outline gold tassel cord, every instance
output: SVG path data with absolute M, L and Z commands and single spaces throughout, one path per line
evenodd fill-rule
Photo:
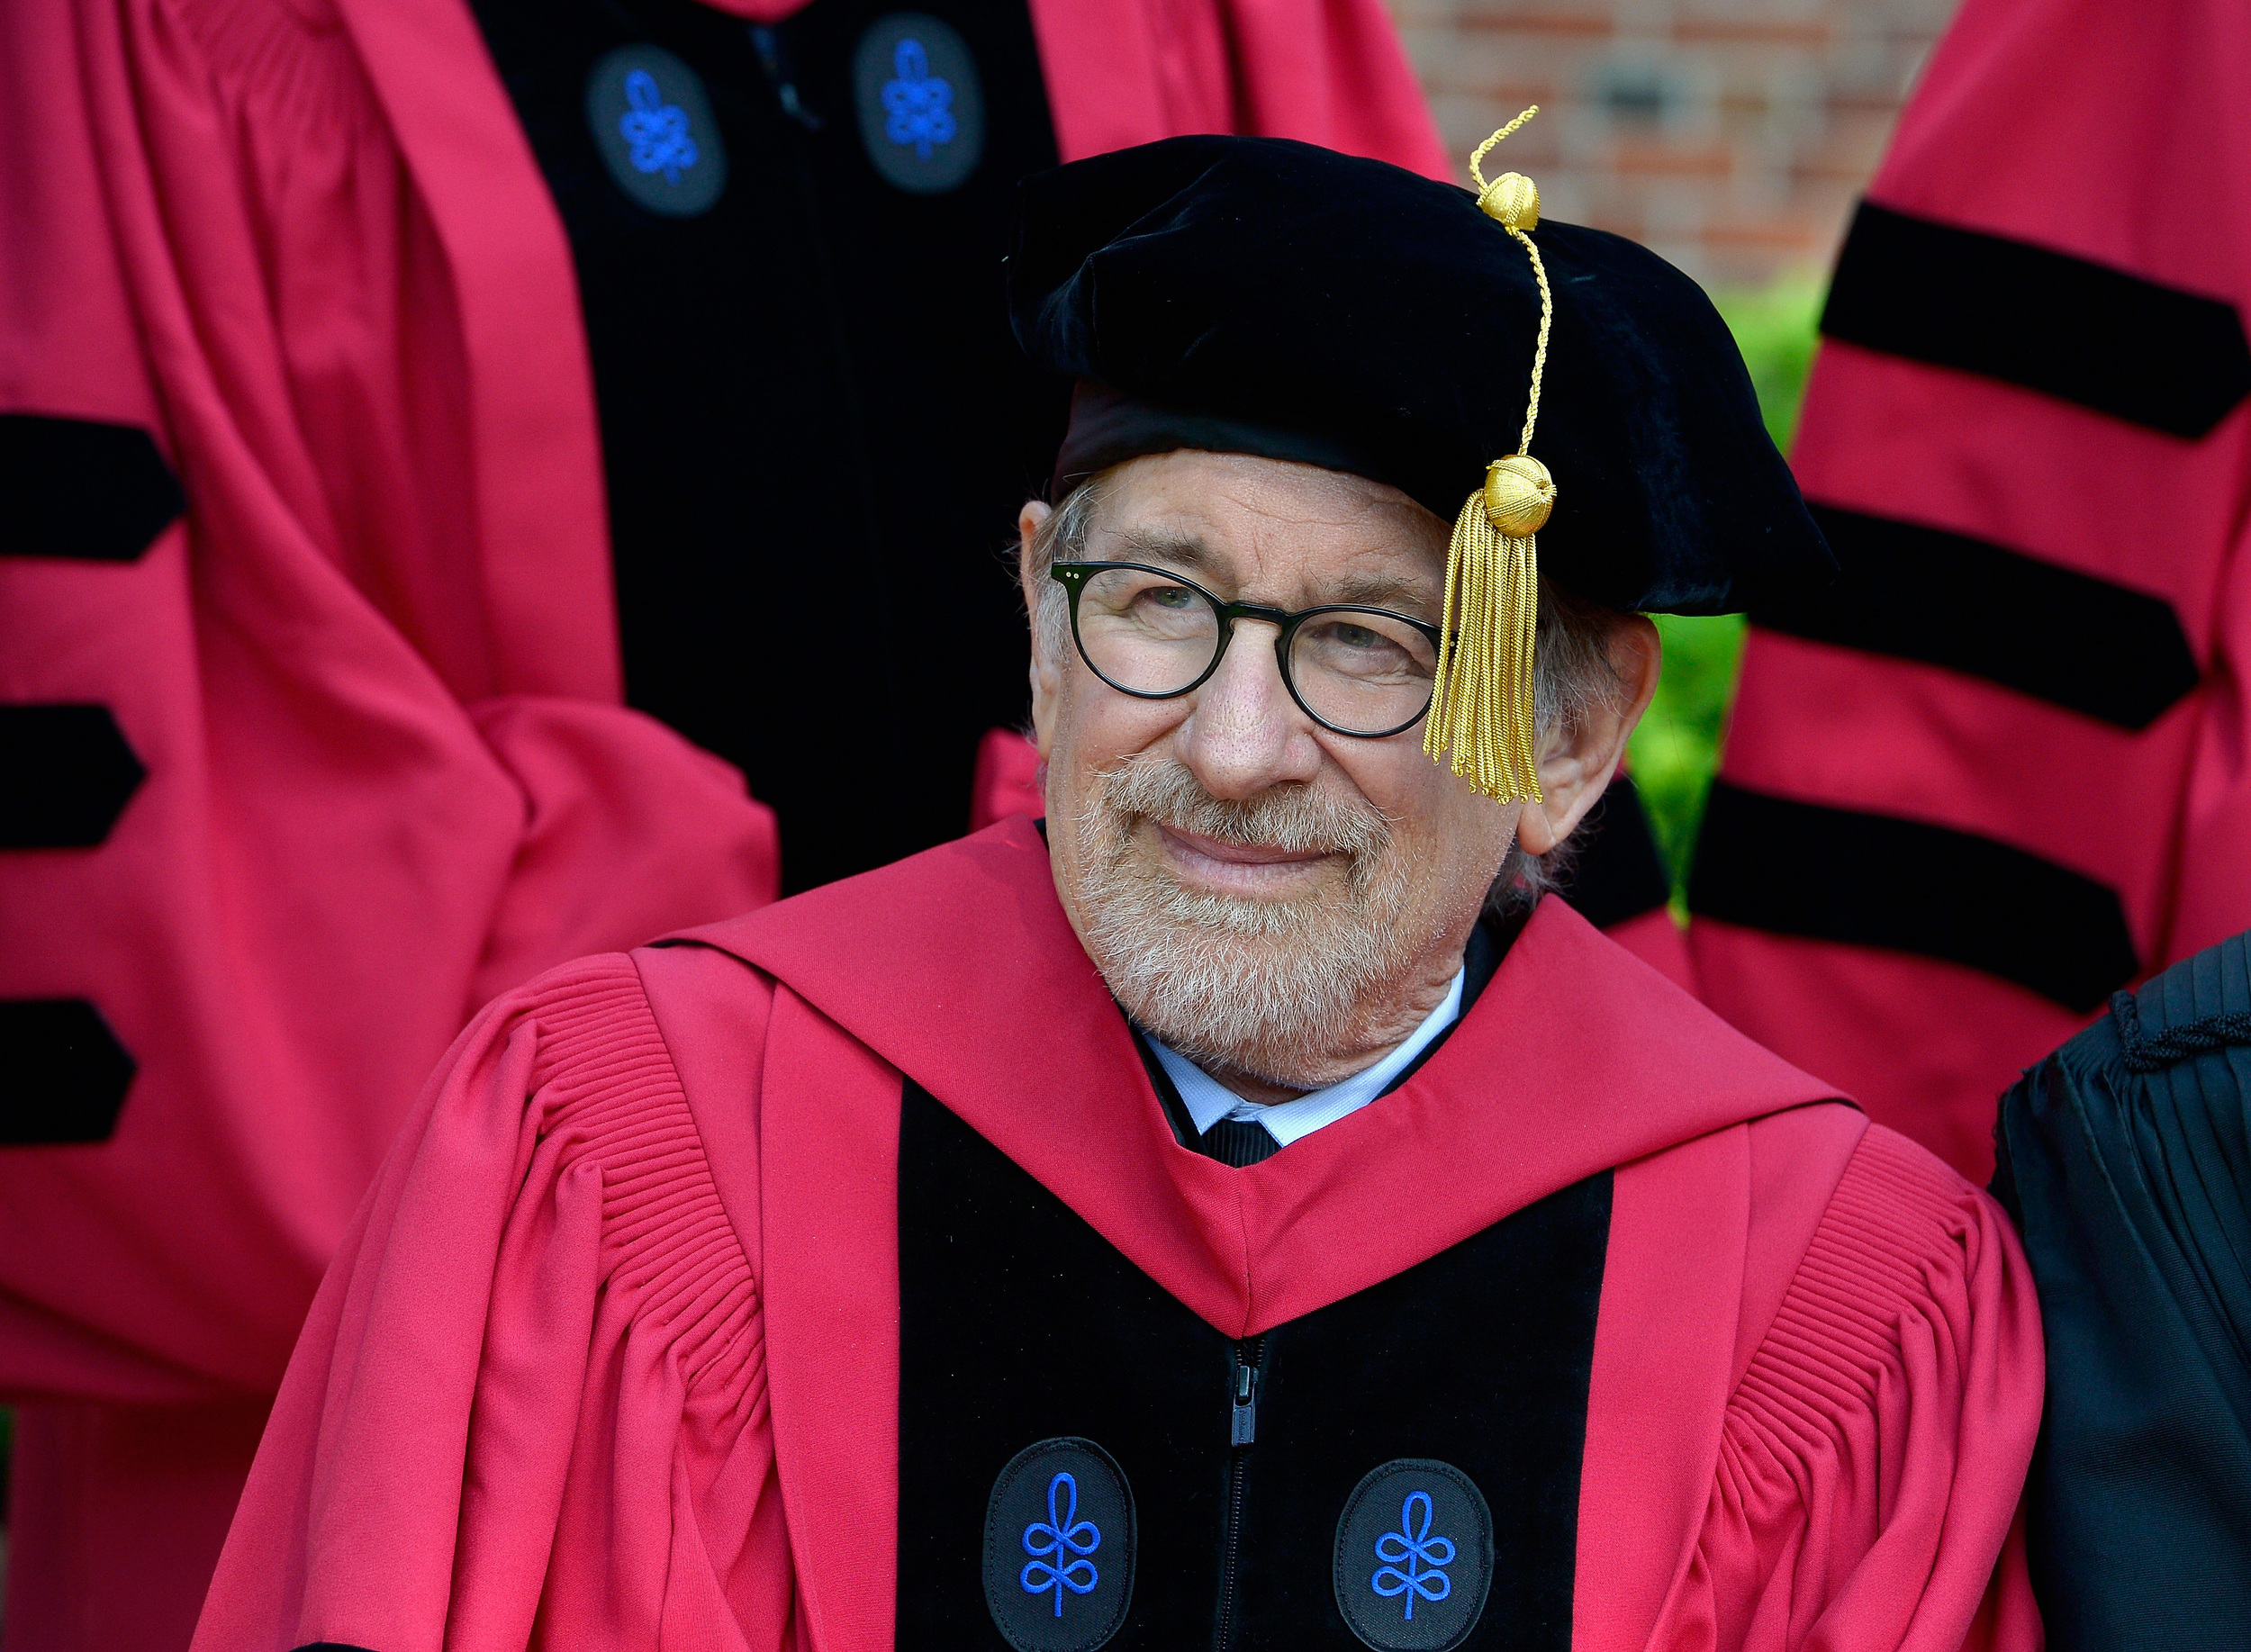
M 1527 230 L 1504 221 L 1504 229 L 1527 250 L 1541 300 L 1541 316 L 1537 336 L 1525 419 L 1517 451 L 1518 456 L 1527 456 L 1538 414 L 1548 348 L 1552 314 L 1552 298 L 1543 262 Z
M 1524 422 L 1517 452 L 1491 462 L 1483 486 L 1466 501 L 1453 528 L 1442 602 L 1440 654 L 1424 745 L 1425 752 L 1496 801 L 1542 800 L 1537 770 L 1535 684 L 1537 599 L 1537 531 L 1551 512 L 1556 488 L 1545 467 L 1528 453 L 1537 420 L 1552 317 L 1552 296 L 1541 257 L 1529 233 L 1538 224 L 1538 191 L 1530 179 L 1512 171 L 1487 184 L 1480 167 L 1487 152 L 1539 113 L 1534 104 L 1478 146 L 1469 162 L 1480 208 L 1526 249 L 1542 303 Z

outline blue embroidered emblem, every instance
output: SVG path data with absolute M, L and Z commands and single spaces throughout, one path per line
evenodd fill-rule
M 920 41 L 908 37 L 898 41 L 893 57 L 894 77 L 881 86 L 881 96 L 887 114 L 885 134 L 893 145 L 914 148 L 921 159 L 930 159 L 934 147 L 950 144 L 956 137 L 957 124 L 953 110 L 954 88 L 946 79 L 931 75 L 927 52 Z
M 663 172 L 668 183 L 678 184 L 682 172 L 695 166 L 700 157 L 686 112 L 679 105 L 666 103 L 655 77 L 645 69 L 635 68 L 625 76 L 623 86 L 629 107 L 619 122 L 619 131 L 630 147 L 630 164 L 641 174 Z
M 1048 1521 L 1031 1522 L 1021 1536 L 1025 1551 L 1035 1557 L 1021 1569 L 1020 1581 L 1024 1593 L 1037 1596 L 1052 1587 L 1054 1593 L 1054 1617 L 1062 1617 L 1064 1589 L 1081 1596 L 1093 1591 L 1100 1578 L 1093 1563 L 1083 1557 L 1099 1548 L 1102 1534 L 1091 1521 L 1077 1521 L 1078 1488 L 1073 1475 L 1061 1471 L 1051 1479 L 1046 1496 Z M 1068 1503 L 1058 1512 L 1058 1491 L 1068 1493 Z M 1064 1560 L 1066 1555 L 1079 1557 Z
M 1370 1585 L 1377 1595 L 1388 1599 L 1405 1595 L 1405 1620 L 1413 1620 L 1417 1595 L 1434 1603 L 1446 1600 L 1451 1592 L 1451 1582 L 1445 1570 L 1456 1558 L 1455 1544 L 1446 1537 L 1430 1537 L 1434 1508 L 1429 1493 L 1419 1490 L 1409 1493 L 1403 1503 L 1400 1530 L 1381 1535 L 1374 1545 L 1376 1557 L 1384 1563 L 1371 1575 Z M 1419 1504 L 1420 1530 L 1415 1525 Z

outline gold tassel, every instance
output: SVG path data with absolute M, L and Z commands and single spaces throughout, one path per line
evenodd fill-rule
M 1449 761 L 1451 772 L 1496 801 L 1541 800 L 1534 723 L 1534 646 L 1537 588 L 1536 537 L 1531 534 L 1505 534 L 1496 528 L 1484 489 L 1466 500 L 1451 535 L 1442 607 L 1441 649 L 1424 747 L 1435 760 Z
M 1425 752 L 1469 781 L 1476 790 L 1501 801 L 1543 800 L 1538 779 L 1534 686 L 1538 582 L 1536 534 L 1551 512 L 1556 489 L 1545 466 L 1529 456 L 1548 347 L 1553 304 L 1542 261 L 1528 233 L 1538 224 L 1538 191 L 1531 180 L 1513 171 L 1487 185 L 1480 168 L 1485 154 L 1538 112 L 1535 104 L 1481 144 L 1469 159 L 1481 208 L 1524 248 L 1532 261 L 1542 305 L 1525 420 L 1517 452 L 1491 463 L 1483 487 L 1466 501 L 1453 527 L 1442 604 L 1440 654 L 1424 745 Z

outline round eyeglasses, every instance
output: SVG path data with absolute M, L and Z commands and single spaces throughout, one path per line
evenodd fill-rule
M 1050 573 L 1069 591 L 1073 636 L 1086 664 L 1104 682 L 1127 695 L 1146 699 L 1175 698 L 1197 689 L 1215 673 L 1240 619 L 1258 620 L 1278 627 L 1275 649 L 1283 681 L 1296 703 L 1319 725 L 1336 733 L 1363 738 L 1387 737 L 1410 729 L 1430 709 L 1441 634 L 1433 625 L 1381 609 L 1334 604 L 1294 611 L 1224 600 L 1176 572 L 1135 563 L 1058 562 Z

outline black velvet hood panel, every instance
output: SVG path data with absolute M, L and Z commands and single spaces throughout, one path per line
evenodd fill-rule
M 1451 522 L 1493 459 L 1516 450 L 1528 393 L 1541 304 L 1529 257 L 1467 192 L 1385 164 L 1286 140 L 1207 136 L 1173 139 L 1075 162 L 1026 179 L 1008 284 L 1015 335 L 1037 366 L 1198 421 L 1236 421 L 1260 434 L 1243 449 L 1273 455 L 1272 432 L 1297 432 L 1306 459 L 1393 484 Z M 1550 468 L 1559 490 L 1554 514 L 1539 537 L 1542 571 L 1581 595 L 1618 609 L 1709 615 L 1767 604 L 1825 585 L 1835 565 L 1762 421 L 1749 375 L 1726 326 L 1694 281 L 1638 244 L 1596 230 L 1544 221 L 1533 231 L 1551 279 L 1555 316 L 1532 454 Z

